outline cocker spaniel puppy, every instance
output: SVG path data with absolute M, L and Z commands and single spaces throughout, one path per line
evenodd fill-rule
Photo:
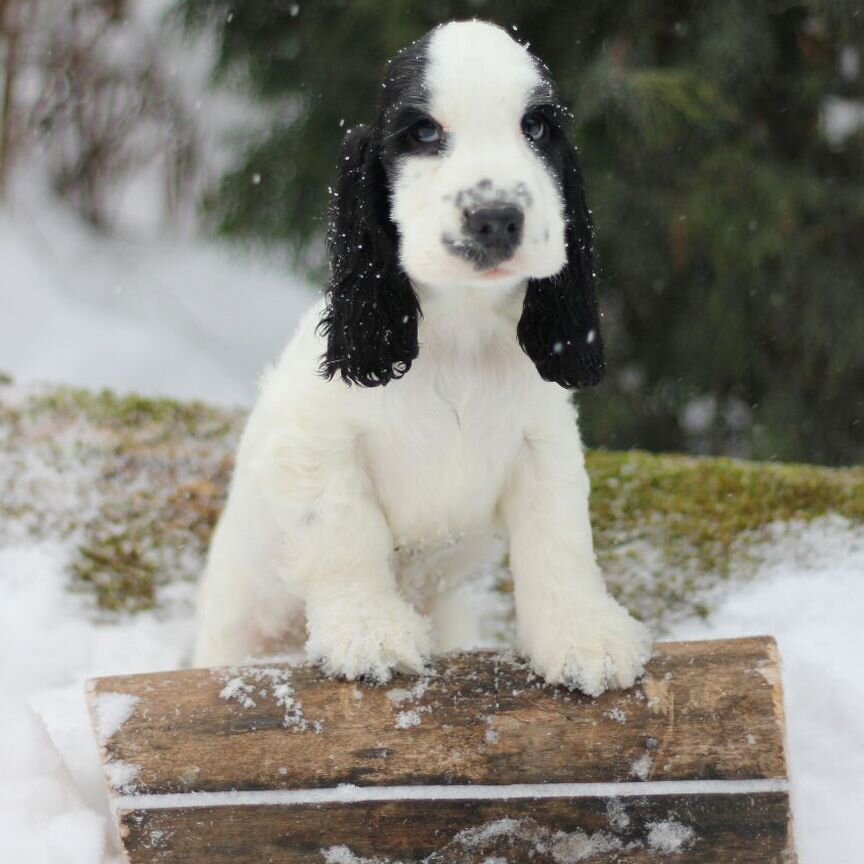
M 308 656 L 334 675 L 387 680 L 393 669 L 420 672 L 429 653 L 473 645 L 477 626 L 459 588 L 469 575 L 502 556 L 505 537 L 514 581 L 518 648 L 544 678 L 593 694 L 634 683 L 651 651 L 648 632 L 608 595 L 593 550 L 583 453 L 569 391 L 598 383 L 604 368 L 591 250 L 591 222 L 576 152 L 564 134 L 566 117 L 544 66 L 497 26 L 470 20 L 438 27 L 391 59 L 383 81 L 377 120 L 348 132 L 341 155 L 330 236 L 331 276 L 324 298 L 307 313 L 276 367 L 266 373 L 240 445 L 229 499 L 214 536 L 202 591 L 196 665 L 233 664 L 271 650 L 304 645 Z

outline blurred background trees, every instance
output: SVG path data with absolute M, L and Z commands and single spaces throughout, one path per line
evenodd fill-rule
M 864 461 L 864 112 L 861 63 L 864 44 L 864 7 L 860 3 L 739 0 L 587 2 L 427 0 L 423 2 L 304 2 L 182 0 L 186 23 L 214 29 L 220 45 L 216 74 L 232 77 L 269 108 L 270 126 L 251 139 L 206 203 L 221 232 L 303 245 L 318 236 L 343 129 L 372 118 L 378 81 L 386 58 L 439 21 L 476 16 L 500 23 L 548 63 L 575 118 L 573 134 L 580 147 L 595 220 L 609 350 L 609 375 L 603 386 L 579 397 L 585 436 L 592 445 L 720 453 L 764 458 L 843 463 Z
M 439 21 L 474 16 L 498 22 L 547 62 L 574 117 L 572 134 L 580 148 L 595 222 L 610 370 L 603 386 L 578 396 L 585 438 L 590 444 L 842 464 L 864 462 L 864 6 L 851 0 L 583 0 L 577 3 L 547 0 L 298 0 L 0 0 L 0 74 L 10 95 L 0 106 L 0 177 L 7 175 L 17 153 L 38 145 L 48 156 L 54 188 L 91 223 L 110 229 L 116 178 L 155 164 L 168 209 L 201 189 L 199 145 L 201 122 L 220 127 L 227 152 L 203 201 L 205 221 L 220 234 L 312 254 L 319 251 L 338 147 L 346 128 L 371 119 L 385 59 Z M 170 54 L 140 19 L 158 6 L 167 31 L 181 24 L 211 45 L 216 89 L 236 100 L 223 113 L 219 100 L 196 112 L 182 80 L 190 59 L 175 47 Z
M 28 158 L 37 150 L 54 192 L 94 228 L 109 230 L 125 178 L 145 173 L 149 183 L 158 185 L 164 216 L 170 221 L 189 194 L 196 161 L 196 125 L 194 115 L 173 74 L 149 12 L 133 0 L 0 0 L 0 59 L 3 81 L 0 102 L 0 199 L 6 189 L 19 156 Z

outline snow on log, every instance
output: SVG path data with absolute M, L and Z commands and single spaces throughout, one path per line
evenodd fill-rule
M 624 864 L 736 861 L 740 864 L 789 864 L 794 861 L 784 748 L 783 702 L 776 646 L 769 637 L 659 645 L 644 678 L 633 688 L 594 699 L 546 684 L 517 659 L 480 651 L 436 658 L 427 675 L 378 685 L 327 679 L 315 667 L 269 664 L 96 679 L 89 684 L 89 702 L 122 839 L 129 862 L 273 862 L 279 864 L 438 864 L 617 862 Z

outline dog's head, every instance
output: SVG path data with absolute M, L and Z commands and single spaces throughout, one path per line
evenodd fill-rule
M 344 141 L 330 227 L 331 276 L 321 328 L 329 340 L 321 371 L 330 379 L 338 372 L 345 381 L 373 387 L 404 375 L 418 353 L 417 326 L 421 312 L 415 286 L 438 292 L 472 289 L 500 293 L 526 284 L 523 310 L 517 329 L 518 340 L 543 378 L 573 389 L 594 384 L 603 376 L 603 355 L 592 266 L 591 227 L 577 156 L 565 133 L 566 116 L 545 67 L 501 29 L 478 21 L 444 24 L 401 51 L 387 66 L 376 123 L 351 130 Z

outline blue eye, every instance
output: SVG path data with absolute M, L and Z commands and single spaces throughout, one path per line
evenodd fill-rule
M 541 114 L 534 112 L 529 112 L 522 117 L 521 127 L 524 135 L 532 141 L 538 142 L 544 139 L 548 133 L 548 126 L 546 121 Z
M 423 119 L 415 123 L 411 129 L 412 136 L 419 142 L 423 144 L 432 144 L 440 142 L 442 135 L 441 127 L 433 121 L 428 119 Z

